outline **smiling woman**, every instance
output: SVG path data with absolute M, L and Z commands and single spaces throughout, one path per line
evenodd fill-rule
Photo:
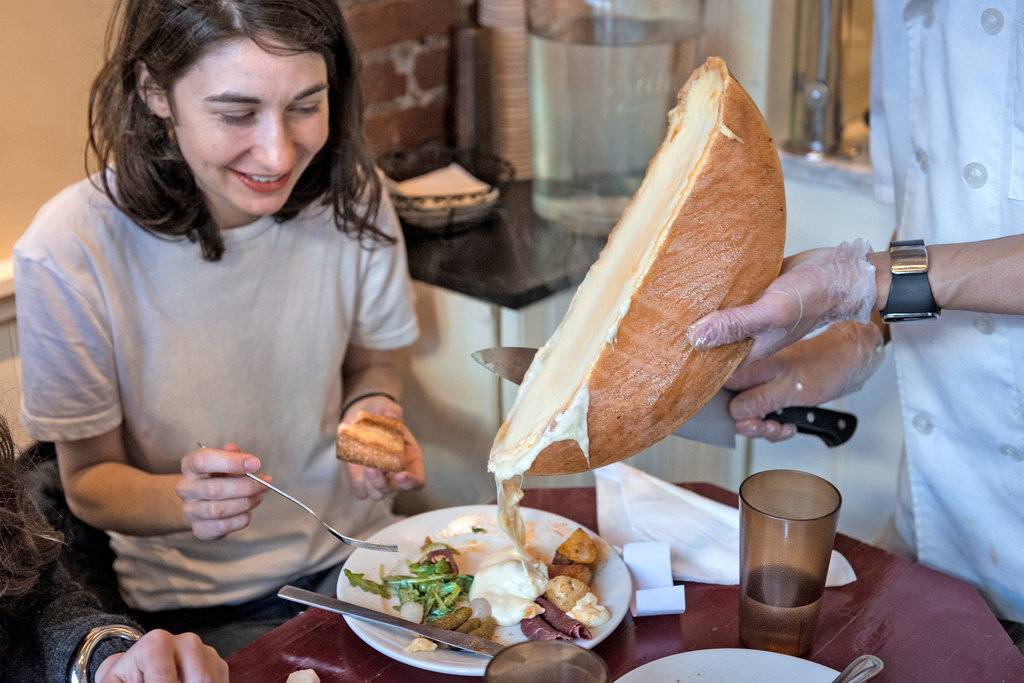
M 176 3 L 121 0 L 112 15 L 107 63 L 93 85 L 89 101 L 90 147 L 97 170 L 116 168 L 116 192 L 111 174 L 99 172 L 97 179 L 112 202 L 148 231 L 200 241 L 205 259 L 218 260 L 225 249 L 218 229 L 251 222 L 252 217 L 270 214 L 285 221 L 317 199 L 332 205 L 339 229 L 390 241 L 371 221 L 379 202 L 380 184 L 363 144 L 361 90 L 358 86 L 358 58 L 335 2 L 233 1 L 207 7 L 201 2 Z M 268 193 L 252 206 L 237 185 Z
M 347 551 L 288 501 L 262 500 L 264 488 L 244 475 L 264 469 L 283 489 L 295 492 L 347 536 L 367 535 L 392 519 L 387 493 L 423 485 L 422 453 L 406 429 L 399 471 L 386 473 L 336 460 L 337 423 L 350 423 L 360 411 L 402 419 L 401 383 L 392 354 L 418 336 L 400 228 L 363 144 L 357 60 L 336 0 L 122 0 L 114 11 L 108 59 L 90 91 L 90 145 L 96 173 L 49 200 L 16 246 L 14 256 L 23 386 L 23 422 L 34 439 L 55 442 L 69 508 L 84 521 L 111 533 L 120 591 L 143 625 L 196 632 L 226 655 L 294 613 L 273 596 L 284 582 L 315 587 L 335 570 Z M 197 441 L 221 447 L 194 449 Z

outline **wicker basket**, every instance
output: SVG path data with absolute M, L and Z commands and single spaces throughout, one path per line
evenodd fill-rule
M 404 223 L 434 234 L 448 234 L 470 228 L 490 215 L 497 203 L 502 191 L 514 177 L 514 170 L 510 163 L 496 156 L 478 151 L 457 149 L 434 145 L 413 150 L 394 152 L 380 158 L 377 163 L 391 181 L 388 189 L 397 212 Z M 447 166 L 452 163 L 457 163 L 478 179 L 487 184 L 487 188 L 478 192 L 430 196 L 408 196 L 400 193 L 394 184 Z

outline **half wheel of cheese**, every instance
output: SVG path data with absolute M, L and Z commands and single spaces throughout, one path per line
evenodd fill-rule
M 671 113 L 666 137 L 649 164 L 643 182 L 610 235 L 607 244 L 575 294 L 567 314 L 548 343 L 539 350 L 521 386 L 514 405 L 496 437 L 488 466 L 500 479 L 519 474 L 558 474 L 579 472 L 625 459 L 671 434 L 715 394 L 750 350 L 750 340 L 710 350 L 695 350 L 687 339 L 687 328 L 699 318 L 717 309 L 751 303 L 779 273 L 785 236 L 785 197 L 778 155 L 763 116 L 720 58 L 710 58 L 686 82 Z

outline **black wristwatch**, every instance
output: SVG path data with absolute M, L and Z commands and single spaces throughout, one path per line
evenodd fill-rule
M 919 240 L 894 241 L 890 243 L 889 251 L 890 257 L 891 284 L 885 308 L 880 312 L 883 320 L 887 323 L 938 318 L 940 310 L 934 299 L 928 278 L 928 253 L 923 240 Z

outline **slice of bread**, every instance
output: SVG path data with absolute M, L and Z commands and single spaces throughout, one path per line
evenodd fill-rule
M 336 447 L 337 456 L 344 461 L 377 469 L 386 472 L 397 472 L 403 470 L 404 440 L 404 425 L 399 419 L 358 411 L 355 422 L 348 424 L 338 424 Z

